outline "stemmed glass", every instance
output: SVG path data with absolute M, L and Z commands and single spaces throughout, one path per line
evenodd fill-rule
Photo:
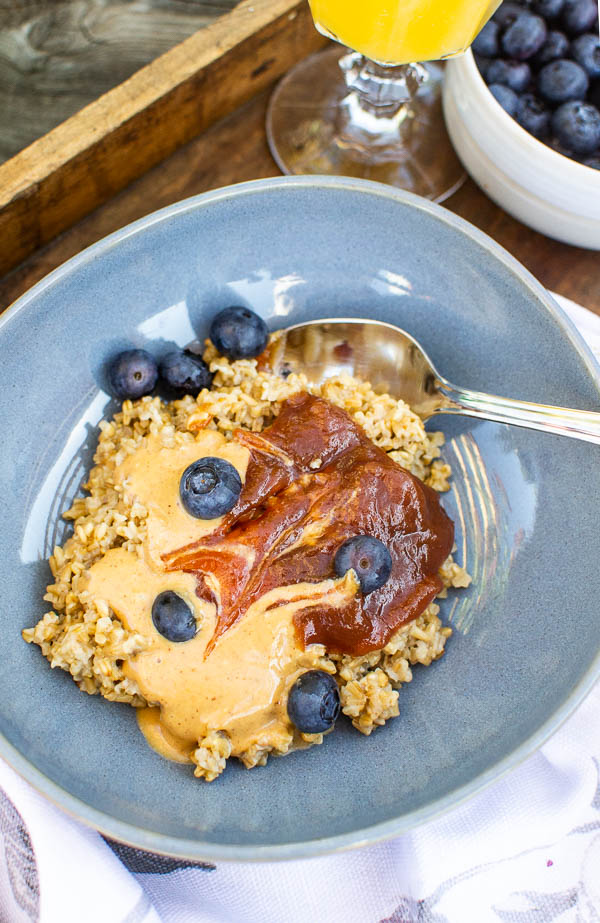
M 285 174 L 331 174 L 368 178 L 400 187 L 439 202 L 451 195 L 460 185 L 465 175 L 446 134 L 441 105 L 442 67 L 437 61 L 464 53 L 502 0 L 309 0 L 315 25 L 320 32 L 345 47 L 333 46 L 304 60 L 281 81 L 271 99 L 267 116 L 267 134 L 273 156 Z

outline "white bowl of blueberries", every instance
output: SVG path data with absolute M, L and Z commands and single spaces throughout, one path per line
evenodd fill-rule
M 524 223 L 549 236 L 579 246 L 600 250 L 600 45 L 597 0 L 520 0 L 502 4 L 465 55 L 448 63 L 444 93 L 444 110 L 449 133 L 457 152 L 470 174 L 494 201 Z

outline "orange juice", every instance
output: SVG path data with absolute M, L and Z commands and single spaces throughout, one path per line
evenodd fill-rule
M 446 58 L 464 51 L 500 4 L 500 0 L 309 0 L 313 17 L 318 29 L 376 62 L 387 64 L 400 64 Z

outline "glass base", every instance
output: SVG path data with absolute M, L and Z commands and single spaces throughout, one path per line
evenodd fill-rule
M 339 61 L 349 52 L 338 46 L 333 46 L 304 60 L 284 77 L 272 94 L 267 115 L 267 136 L 272 154 L 282 172 L 289 174 L 324 174 L 350 176 L 378 181 L 404 189 L 437 202 L 445 200 L 461 186 L 465 178 L 464 170 L 453 149 L 446 131 L 441 104 L 442 65 L 436 63 L 418 66 L 426 68 L 427 78 L 408 102 L 387 112 L 378 111 L 373 118 L 361 106 L 360 100 L 347 84 Z

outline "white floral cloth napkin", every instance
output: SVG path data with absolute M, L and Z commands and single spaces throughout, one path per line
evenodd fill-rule
M 600 683 L 577 711 L 536 754 L 477 796 L 443 817 L 391 841 L 345 854 L 287 863 L 194 865 L 144 853 L 106 840 L 53 807 L 0 760 L 0 923 L 244 923 L 489 923 L 583 923 L 600 920 Z M 577 305 L 558 298 L 600 360 L 600 318 Z

